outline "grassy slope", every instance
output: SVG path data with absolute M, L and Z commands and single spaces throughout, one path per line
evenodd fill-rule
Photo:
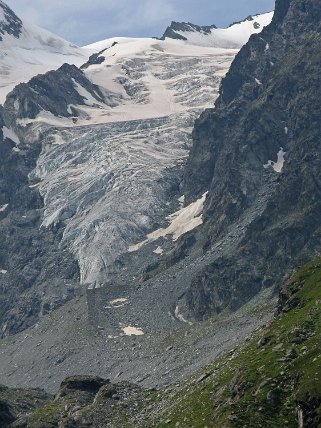
M 195 428 L 214 427 L 298 427 L 297 415 L 303 410 L 304 426 L 314 427 L 321 426 L 321 295 L 321 258 L 299 270 L 285 286 L 283 294 L 283 307 L 287 308 L 287 312 L 281 312 L 266 329 L 245 344 L 243 348 L 234 353 L 223 357 L 207 368 L 206 373 L 210 374 L 205 381 L 200 381 L 201 374 L 195 377 L 182 389 L 173 389 L 167 402 L 169 407 L 162 415 L 146 422 L 146 426 Z

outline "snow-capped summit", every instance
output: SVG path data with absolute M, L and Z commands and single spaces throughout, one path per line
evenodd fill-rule
M 57 68 L 66 62 L 79 66 L 85 62 L 88 58 L 89 52 L 53 34 L 34 25 L 21 20 L 15 14 L 4 2 L 0 1 L 0 104 L 3 104 L 6 96 L 18 83 L 26 82 L 37 74 L 46 72 Z
M 214 25 L 201 27 L 190 23 L 184 23 L 172 22 L 163 35 L 161 39 L 166 39 L 168 38 L 181 40 L 194 45 L 214 47 L 239 49 L 247 42 L 252 34 L 260 33 L 264 27 L 268 25 L 271 21 L 273 16 L 273 12 L 251 16 L 240 22 L 235 23 L 226 28 L 218 28 Z

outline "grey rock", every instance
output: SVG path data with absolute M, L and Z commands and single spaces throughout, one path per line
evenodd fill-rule
M 0 41 L 4 40 L 3 39 L 3 36 L 7 35 L 11 35 L 18 39 L 21 34 L 22 26 L 22 22 L 15 14 L 6 4 L 1 1 L 0 4 L 0 9 L 1 11 L 4 15 L 4 20 L 0 21 Z
M 186 300 L 194 316 L 200 319 L 228 307 L 234 309 L 249 299 L 264 287 L 279 287 L 284 278 L 288 277 L 295 267 L 313 258 L 320 250 L 320 231 L 319 180 L 313 179 L 320 176 L 321 162 L 318 136 L 320 132 L 320 104 L 318 95 L 319 77 L 315 60 L 320 50 L 320 9 L 318 1 L 308 0 L 302 3 L 298 1 L 277 1 L 275 14 L 271 25 L 265 28 L 260 35 L 254 35 L 238 54 L 221 86 L 221 94 L 216 103 L 216 108 L 206 110 L 196 122 L 193 134 L 194 143 L 188 159 L 183 186 L 183 192 L 189 202 L 209 190 L 204 213 L 206 236 L 204 247 L 205 251 L 225 239 L 228 232 L 233 230 L 233 236 L 240 236 L 240 222 L 245 221 L 244 233 L 238 241 L 233 237 L 235 248 L 230 253 L 210 264 L 192 279 L 192 285 L 186 295 Z M 283 168 L 279 173 L 269 166 L 269 161 L 277 163 L 277 155 L 281 148 L 286 152 Z
M 211 30 L 218 27 L 214 26 L 216 25 L 206 26 L 200 26 L 190 23 L 182 22 L 178 22 L 172 21 L 170 26 L 166 29 L 162 37 L 161 36 L 161 40 L 165 40 L 165 38 L 170 38 L 180 40 L 188 40 L 184 36 L 178 33 L 178 31 L 181 32 L 198 32 L 201 34 L 210 34 Z

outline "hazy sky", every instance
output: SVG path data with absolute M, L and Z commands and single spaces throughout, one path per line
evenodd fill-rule
M 188 21 L 200 25 L 209 25 L 213 24 L 224 27 L 235 21 L 243 19 L 249 15 L 273 10 L 275 2 L 274 0 L 4 0 L 15 12 L 19 16 L 47 29 L 75 43 L 82 45 L 114 36 L 129 36 L 138 37 L 162 35 L 166 27 L 172 20 L 181 21 Z

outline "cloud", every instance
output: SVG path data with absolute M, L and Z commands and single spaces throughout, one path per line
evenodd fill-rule
M 100 0 L 5 0 L 10 7 L 20 16 L 65 38 L 81 45 L 114 36 L 160 36 L 171 20 L 188 21 L 204 25 L 215 24 L 224 26 L 236 20 L 241 19 L 252 13 L 258 13 L 262 11 L 273 10 L 274 0 L 218 0 Z

